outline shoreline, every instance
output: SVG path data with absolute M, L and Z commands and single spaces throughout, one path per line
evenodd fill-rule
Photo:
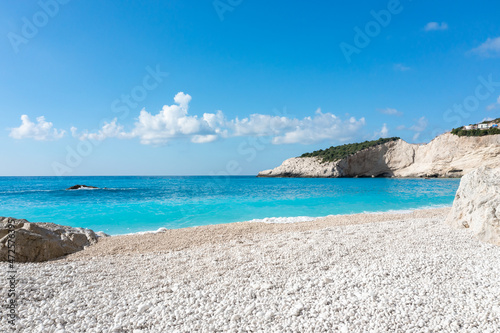
M 333 214 L 315 217 L 313 216 L 271 217 L 267 217 L 242 221 L 227 222 L 195 226 L 182 227 L 178 228 L 172 228 L 160 227 L 155 230 L 140 231 L 120 234 L 109 234 L 109 237 L 126 236 L 136 236 L 150 234 L 162 233 L 166 230 L 177 230 L 201 227 L 220 225 L 227 225 L 237 223 L 255 223 L 278 224 L 291 224 L 307 222 L 311 222 L 315 220 L 339 216 L 348 216 L 366 214 L 407 214 L 418 211 L 424 210 L 443 209 L 447 208 L 451 209 L 452 205 L 443 204 L 441 205 L 432 205 L 419 208 L 415 208 L 393 209 L 381 211 L 364 211 L 359 213 L 337 214 Z M 104 231 L 91 229 L 95 232 L 102 232 L 108 234 Z
M 393 221 L 403 221 L 426 218 L 445 218 L 452 207 L 382 212 L 339 215 L 332 215 L 316 218 L 310 221 L 287 223 L 270 223 L 249 221 L 191 227 L 176 229 L 165 229 L 161 231 L 126 234 L 100 238 L 98 243 L 91 246 L 82 251 L 69 255 L 60 260 L 77 260 L 109 255 L 138 254 L 178 251 L 206 245 L 221 244 L 233 241 L 241 241 L 267 234 L 278 234 L 290 232 L 301 232 L 353 225 Z

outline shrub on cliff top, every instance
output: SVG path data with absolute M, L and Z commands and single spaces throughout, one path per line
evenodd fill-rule
M 451 131 L 452 134 L 460 136 L 478 136 L 495 135 L 500 134 L 500 129 L 498 128 L 482 129 L 478 129 L 466 130 L 461 127 L 459 128 L 456 128 Z
M 360 143 L 345 144 L 340 146 L 333 146 L 325 150 L 321 149 L 310 153 L 304 153 L 299 157 L 317 157 L 322 158 L 322 162 L 331 162 L 339 160 L 345 158 L 358 152 L 365 149 L 383 144 L 388 142 L 395 141 L 401 139 L 398 137 L 393 137 L 389 138 L 381 138 L 377 140 L 367 141 Z
M 479 129 L 465 130 L 464 127 L 459 127 L 451 130 L 451 133 L 458 136 L 478 136 L 495 135 L 500 134 L 500 128 Z M 497 124 L 500 123 L 500 118 L 495 118 L 497 119 L 490 120 L 486 120 L 478 124 L 484 124 L 492 122 Z

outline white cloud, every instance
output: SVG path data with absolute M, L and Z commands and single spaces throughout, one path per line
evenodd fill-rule
M 32 122 L 27 115 L 22 115 L 21 118 L 22 123 L 19 127 L 11 129 L 9 136 L 15 139 L 20 139 L 29 138 L 34 139 L 39 141 L 56 140 L 60 139 L 67 133 L 63 130 L 58 130 L 54 128 L 52 123 L 45 120 L 45 117 L 41 116 L 36 118 L 36 123 Z
M 426 129 L 428 125 L 428 121 L 425 117 L 425 116 L 420 117 L 415 124 L 409 128 L 411 130 L 417 132 L 422 132 Z
M 478 55 L 486 58 L 495 57 L 500 57 L 500 37 L 496 37 L 498 38 L 489 38 L 482 44 L 476 48 L 472 49 L 471 52 Z
M 188 115 L 189 102 L 191 101 L 191 96 L 180 91 L 173 100 L 177 103 L 170 106 L 165 105 L 159 113 L 154 115 L 143 109 L 140 114 L 133 130 L 131 131 L 130 136 L 140 138 L 141 143 L 158 145 L 167 143 L 171 139 L 184 137 L 189 138 L 195 143 L 203 143 L 215 140 L 215 135 L 224 135 L 224 131 L 221 127 L 224 123 L 224 115 L 220 110 L 216 114 L 210 113 L 206 113 L 201 117 Z
M 380 130 L 381 131 L 375 131 L 373 135 L 373 139 L 385 138 L 389 137 L 389 130 L 386 123 L 385 122 Z
M 397 110 L 398 109 L 390 108 L 387 108 L 383 109 L 379 109 L 380 112 L 387 115 L 392 115 L 401 116 L 403 113 Z
M 382 129 L 381 128 L 380 132 L 376 133 L 376 136 L 384 138 L 387 138 L 389 133 L 389 130 L 386 123 L 384 123 Z
M 445 22 L 440 23 L 436 22 L 428 22 L 424 28 L 425 31 L 432 31 L 447 30 L 448 28 L 448 24 Z
M 410 70 L 411 68 L 400 63 L 396 64 L 395 63 L 393 67 L 395 71 L 399 71 L 404 72 Z
M 414 132 L 412 139 L 415 141 L 420 137 L 421 133 L 425 131 L 427 129 L 428 125 L 428 119 L 424 116 L 423 116 L 416 120 L 412 126 L 408 127 L 404 125 L 400 125 L 395 128 L 399 131 L 401 131 L 406 130 Z
M 267 136 L 272 138 L 271 143 L 276 144 L 301 143 L 307 144 L 327 140 L 334 140 L 345 141 L 354 137 L 365 124 L 365 118 L 357 119 L 353 117 L 343 120 L 331 113 L 322 113 L 319 108 L 314 116 L 301 119 L 274 115 L 254 114 L 241 119 L 237 118 L 228 120 L 221 110 L 214 113 L 204 113 L 202 117 L 188 115 L 189 104 L 192 96 L 180 92 L 174 98 L 175 104 L 170 106 L 166 105 L 156 114 L 152 114 L 143 109 L 133 127 L 129 132 L 124 131 L 124 127 L 114 119 L 111 123 L 107 123 L 97 133 L 89 133 L 88 131 L 78 134 L 75 128 L 70 129 L 74 136 L 80 139 L 101 140 L 108 138 L 139 138 L 142 144 L 162 145 L 174 139 L 185 138 L 194 143 L 205 143 L 214 141 L 220 138 L 247 136 Z
M 415 141 L 420 137 L 421 133 L 425 131 L 428 125 L 428 120 L 424 117 L 426 116 L 422 116 L 422 117 L 418 119 L 415 123 L 415 124 L 408 128 L 411 131 L 415 132 L 413 136 L 413 141 Z
M 96 133 L 89 133 L 88 131 L 78 134 L 77 132 L 77 128 L 71 126 L 71 132 L 73 136 L 81 140 L 85 140 L 100 141 L 104 140 L 107 138 L 127 138 L 131 136 L 129 134 L 125 133 L 122 125 L 117 124 L 117 119 L 115 118 L 109 123 L 105 123 L 101 129 Z
M 156 114 L 152 114 L 143 109 L 140 113 L 136 121 L 132 130 L 128 132 L 124 131 L 124 126 L 118 124 L 116 118 L 110 123 L 106 123 L 100 130 L 95 133 L 89 133 L 88 131 L 78 134 L 75 127 L 71 129 L 74 136 L 81 140 L 103 140 L 107 138 L 119 138 L 123 139 L 132 138 L 139 138 L 142 144 L 148 144 L 159 145 L 164 144 L 173 139 L 182 138 L 187 138 L 196 143 L 205 143 L 213 141 L 217 139 L 218 135 L 225 135 L 220 127 L 224 122 L 224 117 L 221 111 L 217 112 L 216 114 L 206 113 L 201 117 L 188 115 L 189 103 L 192 100 L 190 95 L 179 92 L 174 98 L 175 105 L 166 105 Z
M 268 136 L 277 135 L 284 131 L 291 130 L 300 125 L 300 121 L 296 119 L 292 119 L 285 117 L 275 116 L 260 114 L 253 114 L 246 118 L 240 119 L 238 118 L 228 121 L 227 125 L 234 136 Z
M 360 118 L 358 121 L 356 118 L 352 117 L 347 120 L 342 120 L 336 116 L 330 113 L 323 113 L 318 109 L 314 117 L 307 117 L 301 120 L 287 118 L 290 122 L 298 124 L 293 130 L 285 130 L 283 134 L 274 137 L 272 141 L 273 144 L 284 144 L 297 143 L 308 144 L 325 140 L 334 140 L 345 141 L 349 140 L 358 134 L 359 130 L 365 125 L 365 118 Z
M 194 143 L 206 143 L 215 141 L 218 138 L 217 135 L 194 135 L 191 141 Z
M 93 131 L 84 130 L 80 131 L 75 127 L 71 127 L 70 131 L 72 136 L 80 140 L 102 141 L 108 138 L 128 139 L 138 138 L 142 144 L 161 145 L 176 139 L 187 139 L 194 143 L 209 143 L 221 138 L 249 136 L 263 136 L 270 137 L 272 144 L 284 144 L 297 143 L 308 144 L 328 140 L 346 141 L 358 136 L 361 129 L 366 123 L 364 118 L 357 119 L 353 117 L 343 119 L 331 113 L 323 113 L 320 109 L 316 110 L 315 114 L 301 119 L 284 116 L 260 114 L 254 114 L 244 118 L 227 119 L 221 110 L 214 113 L 205 113 L 200 117 L 188 113 L 191 96 L 180 91 L 174 98 L 175 105 L 165 105 L 158 113 L 154 114 L 142 109 L 132 128 L 128 130 L 115 119 L 110 122 L 106 122 L 99 130 Z M 21 127 L 11 129 L 10 136 L 17 139 L 30 138 L 37 140 L 54 140 L 62 138 L 65 134 L 64 130 L 54 129 L 52 123 L 46 122 L 44 117 L 37 118 L 37 123 L 31 122 L 27 116 L 23 114 Z
M 499 96 L 496 102 L 492 104 L 488 105 L 486 109 L 489 111 L 493 110 L 499 107 L 500 107 L 500 96 Z

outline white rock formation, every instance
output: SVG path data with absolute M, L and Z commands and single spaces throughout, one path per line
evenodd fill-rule
M 261 171 L 258 177 L 460 177 L 474 169 L 480 166 L 491 166 L 500 165 L 500 135 L 492 135 L 480 137 L 459 137 L 450 133 L 446 133 L 437 137 L 429 143 L 424 145 L 410 144 L 402 140 L 394 141 L 363 150 L 353 155 L 339 161 L 322 163 L 321 159 L 315 157 L 299 158 L 292 158 L 284 161 L 282 165 L 274 169 Z
M 486 167 L 481 167 L 464 176 L 461 180 L 460 185 L 455 198 L 452 209 L 447 218 L 446 222 L 456 228 L 469 228 L 477 238 L 483 241 L 495 244 L 500 246 L 500 168 L 493 169 Z
M 9 217 L 0 217 L 0 261 L 9 261 L 9 248 L 15 250 L 14 260 L 17 262 L 36 262 L 45 261 L 56 258 L 79 251 L 92 244 L 97 243 L 97 236 L 92 230 L 58 225 L 53 223 L 31 223 L 23 219 L 16 219 Z

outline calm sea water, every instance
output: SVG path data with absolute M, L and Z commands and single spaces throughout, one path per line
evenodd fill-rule
M 258 178 L 251 176 L 237 177 L 0 177 L 0 216 L 11 216 L 35 222 L 50 222 L 77 227 L 83 227 L 112 234 L 121 234 L 156 230 L 161 227 L 176 228 L 243 221 L 273 217 L 324 216 L 334 214 L 347 214 L 365 212 L 376 212 L 446 206 L 451 205 L 460 181 L 456 179 L 385 179 L 381 178 L 337 179 Z M 64 189 L 76 184 L 91 185 L 106 189 L 68 191 Z

